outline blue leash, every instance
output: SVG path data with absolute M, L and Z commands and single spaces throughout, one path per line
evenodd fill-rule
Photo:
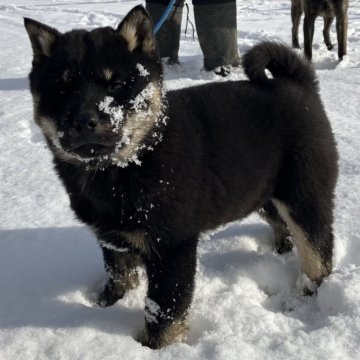
M 154 28 L 154 34 L 156 34 L 159 30 L 167 18 L 172 9 L 173 8 L 176 1 L 177 0 L 171 0 L 164 12 L 162 16 L 156 24 Z

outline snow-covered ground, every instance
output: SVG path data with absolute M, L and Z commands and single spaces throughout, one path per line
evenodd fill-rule
M 322 19 L 317 20 L 314 44 L 314 63 L 320 82 L 322 97 L 336 136 L 340 153 L 340 175 L 337 190 L 335 232 L 336 238 L 335 271 L 319 288 L 317 297 L 302 298 L 296 285 L 298 262 L 295 254 L 279 256 L 272 251 L 270 228 L 255 215 L 204 236 L 200 246 L 196 291 L 191 312 L 189 335 L 185 343 L 177 343 L 155 352 L 143 347 L 132 338 L 143 325 L 143 309 L 146 289 L 144 278 L 141 286 L 111 308 L 101 309 L 93 306 L 91 299 L 105 277 L 100 253 L 94 237 L 71 213 L 67 197 L 52 168 L 50 155 L 38 130 L 32 121 L 32 107 L 27 78 L 31 63 L 31 47 L 22 23 L 23 15 L 45 22 L 63 31 L 76 27 L 115 26 L 138 1 L 62 0 L 2 0 L 0 7 L 0 253 L 0 360 L 63 359 L 217 359 L 221 360 L 244 359 L 248 360 L 283 359 L 360 359 L 360 117 L 360 0 L 351 0 L 349 12 L 348 59 L 338 65 L 336 51 L 328 52 L 322 40 Z M 239 0 L 237 5 L 238 17 L 238 42 L 241 53 L 262 39 L 277 39 L 290 44 L 290 0 Z M 166 68 L 167 87 L 177 88 L 210 81 L 225 81 L 215 76 L 201 71 L 202 57 L 199 45 L 189 34 L 186 38 L 182 34 L 180 56 L 182 67 Z M 238 69 L 229 79 L 245 78 L 242 71 Z M 335 25 L 330 32 L 336 45 Z

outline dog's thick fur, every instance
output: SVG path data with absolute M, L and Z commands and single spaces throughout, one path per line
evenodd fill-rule
M 317 285 L 331 272 L 333 245 L 332 221 L 333 197 L 337 174 L 337 153 L 333 134 L 318 93 L 318 85 L 312 68 L 285 46 L 273 43 L 263 43 L 254 47 L 243 58 L 244 68 L 250 80 L 207 84 L 164 93 L 162 89 L 162 75 L 150 18 L 142 7 L 138 6 L 127 15 L 117 29 L 99 28 L 92 31 L 76 30 L 63 34 L 34 20 L 24 19 L 33 49 L 34 57 L 30 80 L 34 103 L 34 118 L 41 128 L 54 155 L 55 167 L 69 195 L 72 207 L 78 218 L 95 230 L 102 250 L 109 279 L 98 300 L 99 305 L 108 306 L 122 298 L 126 290 L 138 284 L 136 265 L 144 263 L 148 278 L 148 290 L 145 309 L 146 327 L 141 338 L 142 343 L 156 349 L 182 337 L 186 329 L 185 319 L 193 295 L 197 244 L 201 232 L 244 217 L 254 211 L 260 211 L 273 227 L 279 253 L 291 249 L 287 238 L 290 232 L 298 249 L 302 271 Z M 265 67 L 273 74 L 273 80 L 265 76 Z
M 304 35 L 304 52 L 307 58 L 310 60 L 312 59 L 312 47 L 315 21 L 317 16 L 322 16 L 324 20 L 323 37 L 328 50 L 333 50 L 333 45 L 330 38 L 330 28 L 335 16 L 336 18 L 336 28 L 338 44 L 338 56 L 341 61 L 347 53 L 347 46 L 348 12 L 349 0 L 291 0 L 292 35 L 292 45 L 296 48 L 300 48 L 298 37 L 298 31 L 302 13 L 305 12 L 304 25 L 303 23 Z

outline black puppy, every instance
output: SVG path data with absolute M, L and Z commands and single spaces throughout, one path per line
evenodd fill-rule
M 289 228 L 299 252 L 303 272 L 317 285 L 331 272 L 333 244 L 332 222 L 333 197 L 337 174 L 337 152 L 333 135 L 319 96 L 316 78 L 310 66 L 283 45 L 263 42 L 244 56 L 244 68 L 250 80 L 208 84 L 164 93 L 162 89 L 162 72 L 150 18 L 142 6 L 137 6 L 127 15 L 116 30 L 106 27 L 90 31 L 76 30 L 61 34 L 56 30 L 33 20 L 24 19 L 34 53 L 30 82 L 34 103 L 34 119 L 41 128 L 54 155 L 55 167 L 69 195 L 72 207 L 78 218 L 90 226 L 96 234 L 103 252 L 109 280 L 99 298 L 100 306 L 108 306 L 122 298 L 126 290 L 137 285 L 136 265 L 144 263 L 148 278 L 148 289 L 145 312 L 146 326 L 141 338 L 142 343 L 156 349 L 182 337 L 186 329 L 185 320 L 193 295 L 197 244 L 201 232 L 243 217 L 259 209 L 274 227 L 277 246 L 281 251 L 289 247 L 286 241 Z M 272 72 L 273 79 L 266 78 L 265 67 Z
M 336 18 L 336 28 L 338 44 L 338 56 L 341 61 L 347 53 L 347 45 L 348 13 L 349 0 L 291 0 L 292 35 L 292 45 L 296 48 L 300 48 L 298 38 L 298 30 L 301 17 L 303 12 L 305 12 L 304 25 L 304 51 L 306 56 L 310 61 L 312 58 L 312 47 L 315 21 L 317 16 L 323 16 L 324 20 L 324 27 L 323 31 L 324 41 L 328 50 L 334 49 L 330 37 L 330 28 L 335 16 Z

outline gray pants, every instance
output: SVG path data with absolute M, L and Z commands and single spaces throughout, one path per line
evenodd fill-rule
M 219 0 L 215 1 L 193 0 L 194 12 L 196 28 L 200 45 L 204 56 L 204 68 L 209 71 L 222 66 L 227 65 L 238 66 L 240 62 L 237 41 L 236 1 L 223 1 Z M 170 62 L 178 62 L 178 56 L 182 16 L 184 0 L 181 0 L 176 2 L 168 17 L 156 35 L 160 54 L 161 57 L 168 57 Z M 156 23 L 163 14 L 169 1 L 167 0 L 152 0 L 146 2 L 146 8 Z

